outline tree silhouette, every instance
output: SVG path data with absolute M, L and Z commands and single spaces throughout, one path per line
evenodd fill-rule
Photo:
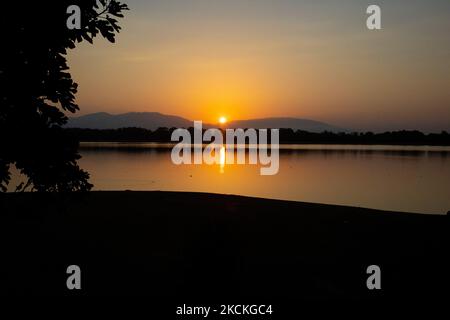
M 13 165 L 27 177 L 27 181 L 16 187 L 17 191 L 33 190 L 38 191 L 90 191 L 89 174 L 78 167 L 77 161 L 80 157 L 78 153 L 78 141 L 65 133 L 62 127 L 67 121 L 66 113 L 74 113 L 79 109 L 75 102 L 77 84 L 72 80 L 66 58 L 67 50 L 71 49 L 84 40 L 92 43 L 94 38 L 99 34 L 111 42 L 115 42 L 115 34 L 121 30 L 116 19 L 123 17 L 123 11 L 128 10 L 128 6 L 115 0 L 48 0 L 34 1 L 30 4 L 19 1 L 10 0 L 2 6 L 0 25 L 1 56 L 0 63 L 0 191 L 6 191 L 11 178 L 11 169 Z M 80 7 L 81 28 L 72 30 L 67 27 L 67 21 L 72 15 L 68 8 L 71 4 Z

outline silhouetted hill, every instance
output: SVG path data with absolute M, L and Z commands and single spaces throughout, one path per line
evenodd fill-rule
M 161 127 L 181 127 L 186 128 L 192 126 L 192 121 L 176 116 L 166 115 L 155 112 L 144 112 L 140 113 L 134 112 L 115 115 L 103 112 L 101 112 L 78 117 L 70 118 L 66 127 L 71 128 L 102 129 L 116 129 L 128 127 L 136 127 L 151 130 L 155 130 Z
M 181 117 L 161 114 L 156 112 L 129 113 L 114 115 L 103 112 L 101 113 L 96 113 L 74 118 L 70 118 L 66 127 L 71 128 L 98 129 L 115 129 L 132 127 L 153 130 L 163 127 L 170 128 L 188 128 L 193 126 L 193 121 Z M 295 118 L 266 118 L 262 119 L 254 119 L 233 121 L 226 125 L 229 128 L 253 128 L 257 129 L 268 128 L 287 128 L 312 132 L 322 132 L 326 131 L 333 132 L 346 132 L 347 130 L 321 122 L 311 120 Z M 205 129 L 214 125 L 204 123 Z
M 311 132 L 318 133 L 326 131 L 331 132 L 348 132 L 348 130 L 341 128 L 325 123 L 317 121 L 305 119 L 282 117 L 284 118 L 266 118 L 258 119 L 242 120 L 234 121 L 230 122 L 227 126 L 229 128 L 253 128 L 258 129 L 283 128 L 297 130 L 301 130 Z

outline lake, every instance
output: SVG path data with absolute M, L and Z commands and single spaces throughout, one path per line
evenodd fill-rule
M 227 164 L 205 165 L 174 165 L 170 159 L 172 145 L 153 143 L 82 143 L 80 166 L 91 173 L 91 181 L 95 186 L 95 190 L 154 190 L 208 192 L 310 202 L 355 206 L 388 210 L 424 213 L 445 214 L 450 210 L 450 147 L 394 146 L 317 145 L 280 145 L 280 166 L 278 174 L 273 176 L 263 176 L 259 174 L 260 165 L 231 165 Z

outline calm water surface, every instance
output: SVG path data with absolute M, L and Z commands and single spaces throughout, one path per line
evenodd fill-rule
M 287 145 L 280 148 L 280 172 L 274 176 L 261 176 L 259 173 L 260 165 L 174 165 L 170 158 L 171 145 L 146 143 L 84 143 L 81 150 L 82 158 L 79 165 L 90 172 L 92 181 L 96 190 L 146 190 L 191 191 L 231 194 L 311 202 L 357 206 L 389 210 L 444 214 L 450 210 L 450 147 L 376 146 L 320 145 Z

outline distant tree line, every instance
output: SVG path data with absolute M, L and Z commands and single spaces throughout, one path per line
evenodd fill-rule
M 450 134 L 445 131 L 438 134 L 434 133 L 425 134 L 419 131 L 405 131 L 407 130 L 379 133 L 368 132 L 360 133 L 356 132 L 350 133 L 336 133 L 330 132 L 314 133 L 300 130 L 284 129 L 280 129 L 280 143 L 285 144 L 371 144 L 394 145 L 423 145 L 450 146 Z M 102 129 L 86 129 L 68 128 L 65 129 L 70 136 L 84 142 L 171 142 L 171 134 L 177 128 L 159 128 L 154 131 L 140 128 Z M 192 132 L 193 128 L 188 129 Z

